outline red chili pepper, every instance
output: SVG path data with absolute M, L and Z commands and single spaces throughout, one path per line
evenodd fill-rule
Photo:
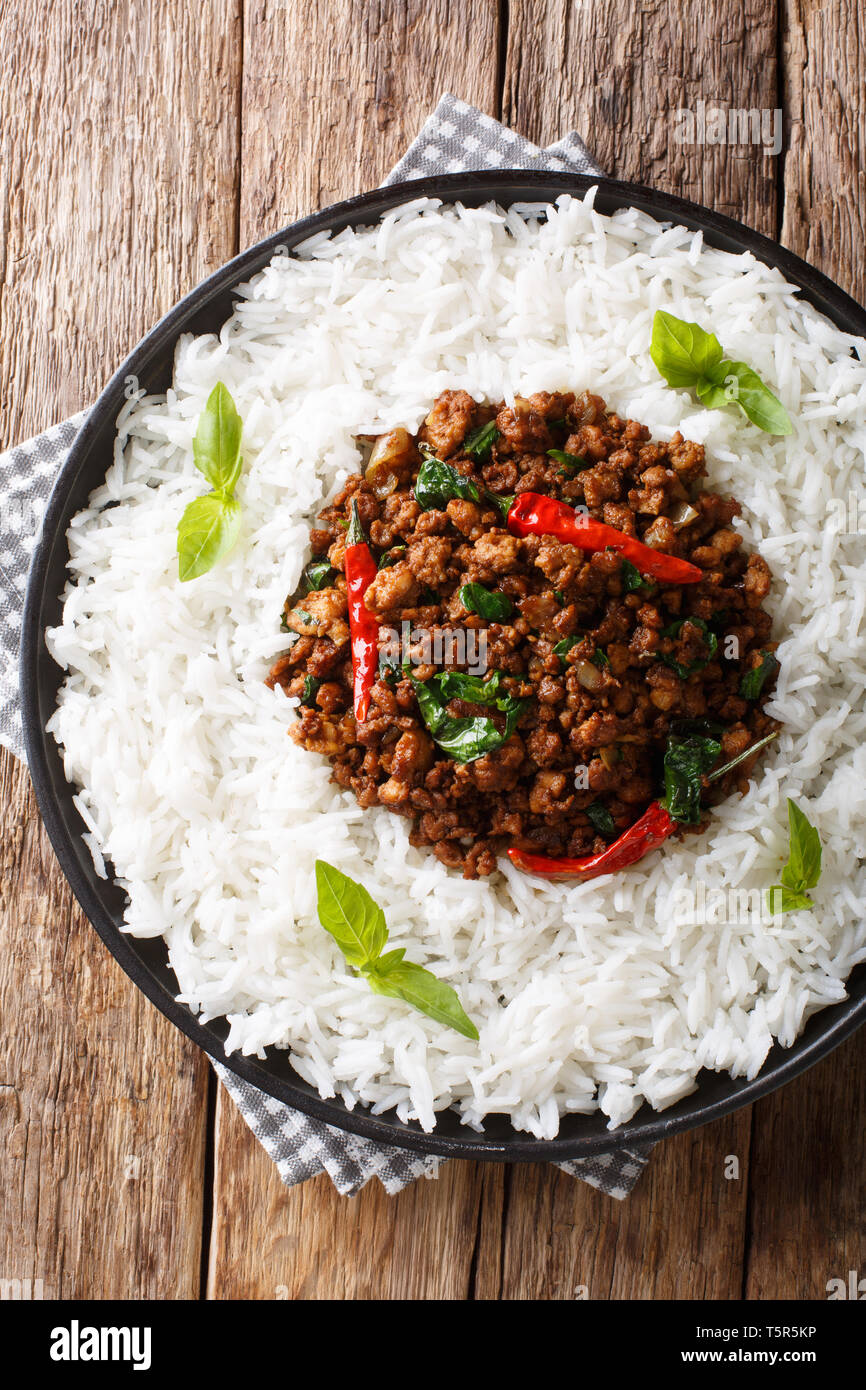
M 369 707 L 371 689 L 377 676 L 379 619 L 364 605 L 364 596 L 377 571 L 377 566 L 366 540 L 358 513 L 357 500 L 353 497 L 344 561 L 344 568 L 347 586 L 353 681 L 353 701 L 355 720 L 360 723 L 366 719 Z
M 531 534 L 548 534 L 587 551 L 600 551 L 610 547 L 618 551 L 641 571 L 663 582 L 687 584 L 699 582 L 704 577 L 701 569 L 682 559 L 659 552 L 614 527 L 601 523 L 553 498 L 532 492 L 524 492 L 517 495 L 508 512 L 507 525 L 511 533 L 522 537 Z
M 528 852 L 512 847 L 507 852 L 510 859 L 521 870 L 546 877 L 571 876 L 593 877 L 618 871 L 640 860 L 645 854 L 658 847 L 678 828 L 678 824 L 656 800 L 651 804 L 640 818 L 600 853 L 579 858 L 553 858 Z
M 508 856 L 519 869 L 546 877 L 569 876 L 593 877 L 617 871 L 639 861 L 645 854 L 658 847 L 677 829 L 679 824 L 659 801 L 654 801 L 637 821 L 597 855 L 578 858 L 554 858 L 528 852 L 512 847 L 507 850 Z M 717 781 L 778 737 L 778 731 L 773 731 L 706 776 L 708 782 Z

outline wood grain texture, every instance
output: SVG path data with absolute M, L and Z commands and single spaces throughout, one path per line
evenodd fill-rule
M 216 1140 L 215 1202 L 207 1296 L 220 1299 L 361 1300 L 466 1300 L 472 1296 L 481 1216 L 498 1221 L 505 1173 L 498 1164 L 445 1163 L 436 1181 L 420 1180 L 392 1198 L 375 1178 L 354 1198 L 340 1196 L 326 1175 L 289 1189 L 282 1186 L 275 1167 L 248 1130 L 233 1104 L 221 1093 Z
M 580 133 L 604 170 L 616 177 L 649 184 L 704 203 L 763 230 L 775 231 L 777 180 L 776 161 L 754 146 L 678 142 L 677 110 L 699 107 L 776 109 L 777 18 L 775 0 L 722 0 L 710 6 L 700 0 L 586 0 L 578 5 L 569 0 L 511 0 L 502 118 L 537 142 L 547 144 L 573 125 Z
M 676 111 L 697 106 L 776 108 L 776 16 L 773 4 L 706 6 L 662 0 L 637 6 L 591 0 L 579 6 L 555 0 L 540 12 L 531 0 L 511 0 L 502 116 L 540 144 L 549 143 L 571 127 L 577 128 L 603 167 L 618 177 L 651 184 L 711 205 L 771 235 L 775 230 L 778 164 L 757 147 L 677 143 Z M 564 1177 L 520 1169 L 511 1186 L 505 1227 L 502 1298 L 572 1298 L 576 1288 L 587 1287 L 589 1298 L 739 1298 L 747 1239 L 748 1173 L 751 1114 L 745 1112 L 659 1146 L 633 1195 L 622 1206 Z M 728 1154 L 738 1158 L 739 1179 L 727 1181 L 723 1171 Z
M 209 269 L 294 216 L 377 184 L 401 154 L 443 90 L 451 90 L 542 143 L 575 126 L 607 170 L 696 198 L 772 234 L 781 222 L 785 241 L 864 298 L 864 18 L 853 1 L 781 0 L 782 44 L 775 0 L 684 1 L 500 0 L 233 0 L 15 3 L 0 35 L 0 442 L 12 442 L 81 407 L 146 328 Z M 74 906 L 43 835 L 24 770 L 0 750 L 0 1012 L 4 1025 L 0 1042 L 0 1278 L 42 1279 L 46 1294 L 92 1297 L 198 1297 L 204 1201 L 214 1200 L 206 1293 L 212 1298 L 375 1299 L 601 1299 L 823 1297 L 828 1279 L 866 1270 L 864 1187 L 857 1143 L 866 1119 L 866 1044 L 856 1037 L 820 1067 L 755 1108 L 659 1147 L 633 1195 L 622 1205 L 549 1168 L 456 1163 L 392 1199 L 374 1182 L 356 1199 L 339 1198 L 326 1177 L 289 1191 L 229 1100 L 219 1098 L 212 1193 L 204 1193 L 206 1061 L 128 984 Z M 757 147 L 678 143 L 675 112 L 698 104 L 785 111 L 784 209 L 780 163 Z M 725 1177 L 727 1157 L 738 1159 L 739 1177 Z
M 443 91 L 453 90 L 492 114 L 498 114 L 498 5 L 487 0 L 411 0 L 400 4 L 337 0 L 312 7 L 301 0 L 248 0 L 244 41 L 240 241 L 246 246 L 303 213 L 378 185 L 403 153 Z M 326 1178 L 286 1191 L 222 1087 L 217 1102 L 217 1148 L 208 1293 L 213 1298 L 271 1298 L 276 1284 L 303 1298 L 468 1297 L 481 1196 L 503 1182 L 502 1172 L 483 1178 L 475 1164 L 450 1164 L 440 1184 L 418 1184 L 394 1200 L 374 1181 L 352 1202 L 338 1197 Z M 266 1258 L 248 1235 L 267 1214 Z M 427 1249 L 417 1235 L 422 1229 L 430 1242 Z M 448 1258 L 434 1259 L 433 1253 L 445 1249 Z
M 866 1179 L 862 1150 L 866 1121 L 866 1037 L 862 1030 L 821 1064 L 756 1106 L 750 1178 L 751 1235 L 746 1268 L 745 1291 L 748 1298 L 826 1299 L 828 1281 L 836 1277 L 847 1281 L 851 1269 L 866 1279 Z
M 499 7 L 495 0 L 330 0 L 312 5 L 302 0 L 247 0 L 244 44 L 241 239 L 243 245 L 279 228 L 294 217 L 377 186 L 403 154 L 444 91 L 452 90 L 490 114 L 498 114 Z
M 227 260 L 236 247 L 236 188 L 240 28 L 237 6 L 205 7 L 182 0 L 45 6 L 21 0 L 0 28 L 0 166 L 3 248 L 0 270 L 0 439 L 11 443 L 83 407 L 140 335 L 208 270 Z M 0 923 L 2 1210 L 0 1217 L 0 1277 L 41 1279 L 45 1290 L 64 1297 L 196 1297 L 200 1286 L 206 1071 L 205 1059 L 149 1005 L 121 972 L 73 904 L 39 822 L 25 769 L 2 751 Z
M 866 1172 L 862 1157 L 862 1138 L 866 1130 L 866 1034 L 863 1030 L 817 1067 L 755 1107 L 750 1178 L 751 1238 L 748 1251 L 745 1285 L 746 1297 L 824 1298 L 831 1278 L 847 1279 L 851 1270 L 866 1278 Z M 782 240 L 863 302 L 866 297 L 866 23 L 862 8 L 843 0 L 832 6 L 789 0 L 784 9 L 783 64 L 787 153 L 784 168 L 784 210 Z
M 866 24 L 863 7 L 854 0 L 838 0 L 828 7 L 811 0 L 785 0 L 783 56 L 786 98 L 785 102 L 786 154 L 784 170 L 785 196 L 782 241 L 831 276 L 862 303 L 866 298 Z
M 501 1288 L 490 1295 L 510 1300 L 590 1300 L 727 1299 L 740 1297 L 745 1236 L 749 1125 L 736 1115 L 692 1133 L 672 1138 L 657 1150 L 634 1192 L 622 1203 L 606 1196 L 565 1174 L 540 1165 L 522 1165 L 512 1174 L 503 1236 Z M 737 1157 L 739 1178 L 726 1179 L 726 1159 Z M 480 1284 L 475 1296 L 486 1296 Z

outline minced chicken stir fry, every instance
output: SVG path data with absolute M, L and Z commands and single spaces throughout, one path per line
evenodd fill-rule
M 608 412 L 598 396 L 539 393 L 510 405 L 481 404 L 459 389 L 439 396 L 416 437 L 399 428 L 373 441 L 365 471 L 350 478 L 311 534 L 312 555 L 302 592 L 288 599 L 283 622 L 294 641 L 268 679 L 301 700 L 291 734 L 297 744 L 331 759 L 334 780 L 367 807 L 381 805 L 412 820 L 411 840 L 469 878 L 491 874 L 505 849 L 527 869 L 562 857 L 600 873 L 618 867 L 610 852 L 663 792 L 674 832 L 699 827 L 706 807 L 746 783 L 761 741 L 777 727 L 762 711 L 778 670 L 764 601 L 772 578 L 762 557 L 747 553 L 731 522 L 741 511 L 737 501 L 701 489 L 705 449 L 676 434 L 670 443 L 652 442 L 647 427 Z

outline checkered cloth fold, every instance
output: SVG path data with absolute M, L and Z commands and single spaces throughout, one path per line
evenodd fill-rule
M 87 413 L 83 412 L 0 456 L 0 742 L 21 758 L 24 752 L 18 697 L 18 650 L 22 602 L 28 564 L 51 486 Z M 419 1177 L 435 1178 L 443 1160 L 366 1140 L 305 1116 L 246 1083 L 222 1065 L 214 1064 L 217 1074 L 254 1134 L 274 1161 L 284 1184 L 294 1185 L 325 1170 L 341 1194 L 355 1194 L 374 1176 L 392 1195 Z M 385 183 L 389 185 L 433 174 L 483 168 L 554 170 L 600 174 L 579 136 L 573 131 L 544 150 L 452 95 L 445 95 Z M 556 1165 L 614 1198 L 626 1197 L 646 1164 L 651 1146 L 634 1146 Z

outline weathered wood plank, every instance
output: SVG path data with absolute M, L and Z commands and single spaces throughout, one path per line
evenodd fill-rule
M 750 1240 L 747 1254 L 745 1296 L 751 1298 L 826 1299 L 829 1280 L 839 1278 L 848 1283 L 850 1270 L 856 1271 L 858 1279 L 866 1279 L 866 1177 L 862 1157 L 862 1137 L 866 1129 L 866 1035 L 861 1031 L 823 1062 L 781 1090 L 756 1105 L 750 1173 Z
M 558 1171 L 532 1164 L 515 1168 L 511 1182 L 503 1250 L 503 1272 L 500 1298 L 515 1300 L 592 1300 L 725 1299 L 741 1297 L 749 1123 L 736 1116 L 667 1141 L 656 1151 L 633 1193 L 621 1203 Z M 726 1168 L 739 1176 L 726 1178 Z
M 549 143 L 570 127 L 577 128 L 603 167 L 618 177 L 651 184 L 722 210 L 771 235 L 775 230 L 779 163 L 759 146 L 678 142 L 677 133 L 689 134 L 675 113 L 710 108 L 776 110 L 776 9 L 760 0 L 715 6 L 659 0 L 639 6 L 590 0 L 579 6 L 556 0 L 539 9 L 529 0 L 511 0 L 502 117 L 540 144 Z M 590 1298 L 739 1297 L 746 1235 L 747 1180 L 751 1116 L 747 1112 L 659 1146 L 633 1195 L 621 1205 L 562 1176 L 553 1179 L 534 1169 L 517 1169 L 511 1184 L 505 1231 L 502 1298 L 573 1298 L 576 1286 L 587 1286 Z M 724 1176 L 725 1155 L 738 1158 L 740 1178 L 728 1181 Z
M 784 174 L 783 242 L 836 280 L 862 303 L 866 298 L 866 30 L 862 7 L 853 0 L 840 0 L 832 6 L 822 6 L 814 0 L 785 0 L 783 11 L 786 151 Z
M 616 177 L 646 183 L 706 204 L 764 230 L 775 230 L 777 161 L 758 146 L 679 142 L 678 110 L 708 108 L 775 110 L 777 21 L 775 0 L 729 0 L 709 6 L 699 0 L 649 0 L 637 6 L 629 0 L 550 0 L 541 7 L 532 0 L 511 0 L 503 118 L 538 143 L 549 143 L 571 125 L 578 129 L 603 169 Z
M 235 250 L 240 25 L 238 4 L 222 6 L 219 18 L 186 0 L 167 6 L 145 0 L 103 8 L 96 23 L 91 5 L 67 1 L 50 7 L 19 0 L 0 29 L 0 163 L 3 251 L 0 261 L 0 439 L 10 443 L 84 406 L 136 339 L 185 291 Z M 195 1297 L 199 1293 L 207 1068 L 204 1059 L 130 985 L 72 903 L 38 819 L 25 769 L 4 753 L 0 757 L 0 933 L 0 1008 L 5 1025 L 0 1043 L 0 1128 L 4 1179 L 0 1199 L 0 1277 L 42 1279 L 45 1294 L 94 1298 Z
M 491 0 L 402 0 L 333 0 L 313 6 L 300 0 L 247 0 L 245 28 L 243 98 L 243 172 L 241 202 L 241 240 L 243 245 L 276 229 L 294 217 L 377 186 L 404 152 L 444 91 L 452 90 L 490 114 L 498 115 L 498 68 L 499 6 Z
M 392 1198 L 375 1178 L 354 1198 L 340 1196 L 325 1175 L 288 1190 L 281 1183 L 274 1165 L 247 1129 L 233 1104 L 221 1093 L 217 1130 L 214 1222 L 207 1296 L 220 1299 L 381 1300 L 467 1299 L 471 1294 L 480 1211 L 501 1210 L 503 1171 L 497 1164 L 451 1163 L 444 1165 L 436 1182 L 420 1180 Z
M 244 246 L 306 212 L 377 185 L 397 161 L 443 92 L 450 89 L 492 114 L 498 114 L 497 72 L 499 7 L 488 0 L 412 0 L 400 5 L 341 0 L 315 6 L 292 0 L 277 5 L 250 0 L 246 8 L 243 80 L 243 161 L 240 238 Z M 489 1194 L 501 1189 L 503 1173 L 469 1164 L 449 1165 L 438 1184 L 421 1183 L 392 1200 L 374 1182 L 354 1201 L 337 1197 L 327 1178 L 288 1191 L 222 1091 L 218 1097 L 217 1157 L 209 1286 L 210 1297 L 272 1298 L 278 1284 L 300 1298 L 468 1297 L 482 1194 L 486 1220 L 496 1228 L 500 1205 Z
M 830 1279 L 866 1278 L 866 1178 L 860 1149 L 866 1122 L 866 1035 L 862 1032 L 803 1077 L 756 1106 L 750 1176 L 750 1243 L 747 1260 L 746 1297 L 825 1298 Z M 845 0 L 829 8 L 804 0 L 788 0 L 784 7 L 783 59 L 787 142 L 782 240 L 861 300 L 866 299 L 866 255 L 863 242 L 866 215 L 866 45 L 862 10 Z

